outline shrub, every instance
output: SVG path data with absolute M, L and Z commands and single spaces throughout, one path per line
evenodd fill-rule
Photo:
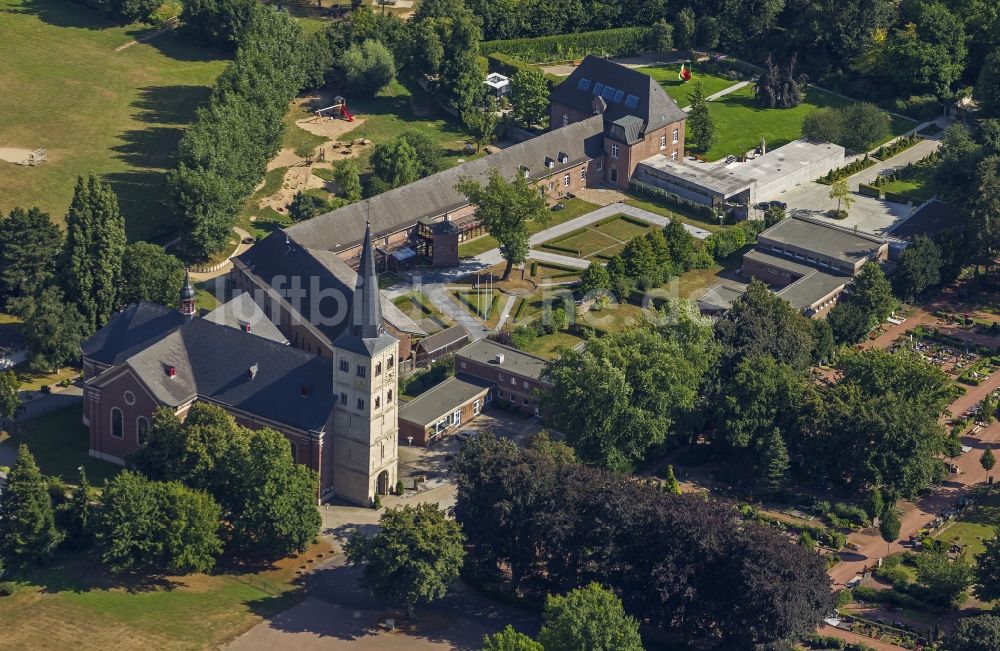
M 911 199 L 906 195 L 898 192 L 886 191 L 884 195 L 885 200 L 890 202 L 899 203 L 905 204 L 910 203 Z
M 524 61 L 536 63 L 581 58 L 589 53 L 606 57 L 628 55 L 646 51 L 650 37 L 651 27 L 626 27 L 620 28 L 531 38 L 485 41 L 480 43 L 480 53 L 486 56 L 496 53 L 506 54 Z
M 377 41 L 369 39 L 359 45 L 354 43 L 341 57 L 340 64 L 343 68 L 348 87 L 352 93 L 365 96 L 374 96 L 394 79 L 396 75 L 396 67 L 392 54 L 386 46 Z
M 16 584 L 10 581 L 0 581 L 0 596 L 9 596 L 15 593 L 16 588 Z
M 836 592 L 835 607 L 839 608 L 845 606 L 854 600 L 852 589 L 842 589 Z
M 865 102 L 861 102 L 848 105 L 839 109 L 843 120 L 844 128 L 840 144 L 857 151 L 867 150 L 871 145 L 885 137 L 890 133 L 891 123 L 888 113 L 880 109 L 873 104 Z
M 895 111 L 921 121 L 929 121 L 941 114 L 942 108 L 941 102 L 934 95 L 922 95 L 918 96 L 912 96 L 906 99 L 897 99 L 894 104 Z
M 810 646 L 815 649 L 835 649 L 842 650 L 845 648 L 846 642 L 840 638 L 813 633 L 805 636 L 804 641 Z
M 405 491 L 405 488 L 402 479 L 398 480 L 396 486 L 395 491 L 397 495 L 403 495 Z
M 685 199 L 675 194 L 633 179 L 630 183 L 630 190 L 638 194 L 653 198 L 671 208 L 687 213 L 707 221 L 716 221 L 716 216 L 711 207 Z
M 880 198 L 882 193 L 880 189 L 877 185 L 870 185 L 862 183 L 859 186 L 859 192 L 861 195 L 876 198 Z M 884 177 L 879 177 L 880 179 Z

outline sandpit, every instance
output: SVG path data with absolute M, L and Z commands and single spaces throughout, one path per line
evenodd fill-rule
M 7 147 L 0 146 L 0 160 L 19 164 L 27 160 L 29 156 L 34 150 L 25 148 Z

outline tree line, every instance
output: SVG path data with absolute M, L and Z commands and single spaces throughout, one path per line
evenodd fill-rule
M 147 445 L 129 457 L 129 467 L 107 482 L 99 497 L 93 491 L 82 468 L 78 485 L 68 492 L 59 479 L 43 476 L 27 446 L 21 445 L 0 499 L 0 553 L 13 562 L 46 564 L 58 550 L 93 549 L 106 568 L 114 574 L 180 574 L 209 571 L 223 554 L 242 561 L 272 560 L 306 548 L 318 533 L 321 519 L 315 506 L 318 493 L 317 473 L 293 460 L 287 439 L 277 431 L 242 428 L 221 408 L 196 402 L 183 423 L 171 412 L 162 408 L 155 413 Z
M 14 209 L 0 221 L 0 307 L 25 322 L 22 333 L 31 354 L 31 367 L 47 371 L 79 358 L 80 342 L 106 324 L 114 313 L 127 304 L 147 300 L 166 305 L 175 305 L 184 277 L 183 263 L 157 245 L 141 242 L 126 244 L 125 224 L 111 185 L 93 176 L 79 178 L 66 217 L 65 237 L 47 214 L 37 209 Z

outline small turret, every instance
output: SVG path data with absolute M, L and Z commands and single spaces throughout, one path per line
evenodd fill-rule
M 185 280 L 179 295 L 179 310 L 182 315 L 190 319 L 194 317 L 196 313 L 196 294 L 190 280 L 190 274 L 186 269 L 185 274 Z

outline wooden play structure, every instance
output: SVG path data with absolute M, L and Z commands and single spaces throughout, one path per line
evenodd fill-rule
M 353 121 L 353 116 L 349 111 L 344 97 L 338 95 L 334 99 L 334 104 L 330 106 L 319 109 L 314 112 L 321 121 L 325 116 L 331 119 L 340 118 L 349 121 Z
M 31 151 L 26 158 L 18 163 L 19 165 L 34 166 L 46 161 L 47 159 L 47 150 L 43 148 L 39 148 Z

